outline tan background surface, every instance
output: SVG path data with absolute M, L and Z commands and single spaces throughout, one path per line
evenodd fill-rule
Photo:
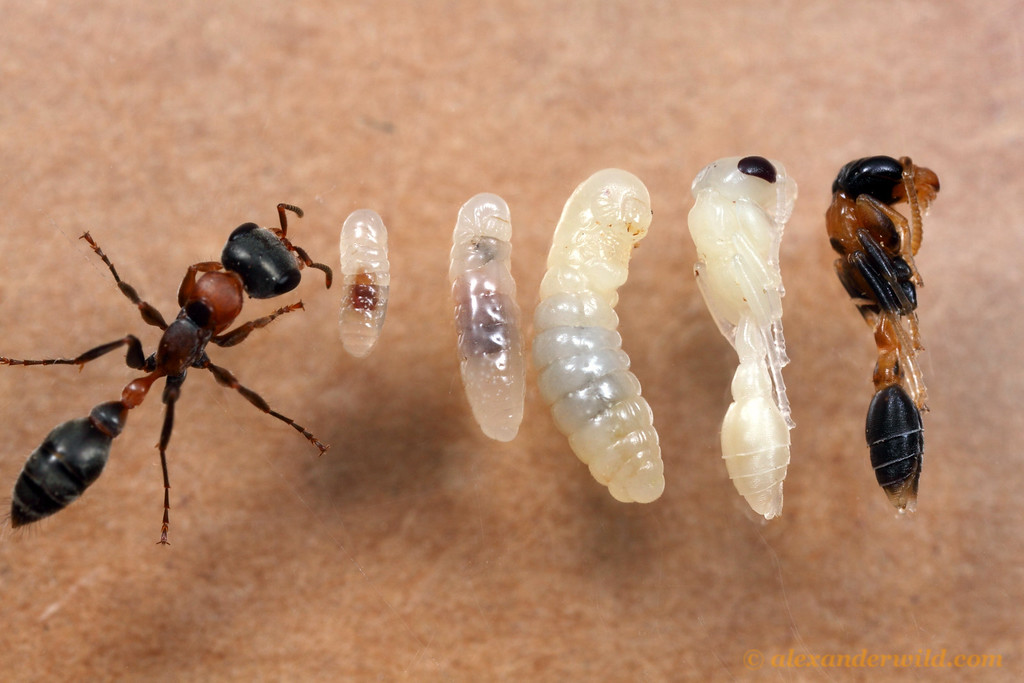
M 229 230 L 248 220 L 274 225 L 279 200 L 307 209 L 290 234 L 315 257 L 335 264 L 340 223 L 356 207 L 376 208 L 392 232 L 393 290 L 388 322 L 378 349 L 362 363 L 344 355 L 336 335 L 338 297 L 314 271 L 288 300 L 250 304 L 247 318 L 301 297 L 307 306 L 214 358 L 333 446 L 322 459 L 294 433 L 196 371 L 185 386 L 171 447 L 172 547 L 157 547 L 162 496 L 156 443 L 163 414 L 157 393 L 133 413 L 102 477 L 80 502 L 35 529 L 0 540 L 0 677 L 7 679 L 115 678 L 512 680 L 861 679 L 865 670 L 747 669 L 744 654 L 936 654 L 1001 654 L 1004 667 L 975 676 L 1020 680 L 1022 647 L 1021 305 L 1024 192 L 1024 10 L 1019 2 L 820 2 L 681 3 L 669 2 L 536 3 L 503 1 L 472 3 L 152 3 L 0 4 L 0 353 L 24 357 L 70 355 L 133 330 L 152 352 L 158 331 L 145 327 L 78 235 L 90 229 L 129 282 L 170 317 L 186 265 L 217 257 Z M 619 303 L 624 341 L 654 412 L 666 458 L 667 492 L 649 507 L 616 504 L 574 458 L 531 386 L 521 436 L 506 446 L 478 432 L 460 388 L 446 274 L 451 229 L 460 204 L 479 191 L 497 192 L 511 204 L 520 303 L 532 313 L 551 233 L 568 193 L 587 175 L 611 164 L 632 170 L 649 184 L 656 216 Z M 693 175 L 715 157 L 754 153 L 783 159 L 801 187 L 782 248 L 787 335 L 793 362 L 786 372 L 796 422 L 783 518 L 766 525 L 752 518 L 718 460 L 718 434 L 736 358 L 705 311 L 690 270 L 696 255 L 685 228 Z M 918 260 L 927 285 L 919 294 L 932 412 L 925 417 L 927 451 L 918 514 L 898 518 L 873 480 L 862 436 L 874 355 L 872 337 L 836 281 L 822 219 L 835 173 L 849 158 L 878 153 L 913 156 L 943 180 Z M 52 427 L 114 397 L 135 374 L 112 355 L 85 368 L 0 368 L 0 486 L 8 492 L 28 455 Z M 936 672 L 886 669 L 886 678 L 934 678 Z

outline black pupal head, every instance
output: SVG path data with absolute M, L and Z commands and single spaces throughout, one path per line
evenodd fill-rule
M 903 165 L 897 160 L 888 156 L 874 156 L 854 160 L 843 166 L 832 185 L 833 194 L 841 189 L 850 199 L 866 194 L 886 204 L 890 204 L 897 200 L 893 191 L 902 184 Z
M 221 256 L 221 262 L 227 270 L 237 273 L 241 278 L 245 289 L 250 297 L 260 299 L 272 298 L 296 289 L 301 279 L 298 260 L 282 239 L 269 229 L 262 228 L 253 223 L 246 223 L 235 229 L 229 237 Z
M 740 159 L 737 165 L 737 169 L 743 174 L 760 178 L 770 183 L 775 183 L 777 176 L 776 170 L 772 163 L 763 157 L 757 156 L 750 156 Z

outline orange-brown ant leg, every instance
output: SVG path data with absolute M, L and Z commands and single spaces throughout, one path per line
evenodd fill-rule
M 182 307 L 191 295 L 196 284 L 196 277 L 197 273 L 217 272 L 223 269 L 223 265 L 219 262 L 215 261 L 207 261 L 193 264 L 189 266 L 183 278 L 178 291 L 178 305 Z
M 215 365 L 207 359 L 199 366 L 208 370 L 214 375 L 217 382 L 223 386 L 234 389 L 253 405 L 262 411 L 286 423 L 300 433 L 318 449 L 321 456 L 330 446 L 324 444 L 305 428 L 286 416 L 271 409 L 268 403 L 258 394 L 239 383 L 235 377 L 226 369 Z
M 168 326 L 160 312 L 153 306 L 140 298 L 134 287 L 122 280 L 111 262 L 91 236 L 89 232 L 85 232 L 80 238 L 86 240 L 92 249 L 101 259 L 111 272 L 120 291 L 134 304 L 138 307 L 142 318 L 149 325 L 165 330 Z
M 915 232 L 907 218 L 891 207 L 868 195 L 861 195 L 856 200 L 855 214 L 863 227 L 870 230 L 874 226 L 878 232 L 894 230 L 899 242 L 899 254 L 911 269 L 911 280 L 920 287 L 923 283 L 914 259 L 917 250 L 914 246 Z M 920 245 L 920 239 L 918 235 L 916 244 Z M 918 227 L 920 224 L 920 217 L 918 213 Z
M 220 335 L 212 337 L 210 341 L 220 347 L 230 347 L 238 344 L 245 340 L 253 330 L 263 328 L 279 316 L 295 310 L 304 309 L 302 302 L 298 302 L 278 309 L 269 315 L 247 322 L 235 329 Z
M 65 358 L 32 360 L 14 359 L 0 356 L 0 365 L 18 366 L 51 365 L 77 365 L 81 368 L 86 363 L 96 359 L 123 346 L 128 346 L 126 357 L 126 364 L 130 367 L 136 369 L 145 369 L 146 361 L 140 341 L 133 335 L 129 334 L 124 338 L 98 346 L 72 359 Z

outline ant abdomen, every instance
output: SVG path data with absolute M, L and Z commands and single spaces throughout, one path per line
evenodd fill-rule
M 892 384 L 878 391 L 873 398 L 868 409 L 866 424 L 866 436 L 870 451 L 870 458 L 878 483 L 884 490 L 892 503 L 901 511 L 915 506 L 923 455 L 923 426 L 920 412 L 909 394 L 898 384 Z
M 100 475 L 108 459 L 112 440 L 122 432 L 128 408 L 120 401 L 101 404 L 95 407 L 88 417 L 70 420 L 56 427 L 29 457 L 16 483 L 13 494 L 11 513 L 11 526 L 17 527 L 36 521 L 53 514 L 66 507 L 80 496 Z

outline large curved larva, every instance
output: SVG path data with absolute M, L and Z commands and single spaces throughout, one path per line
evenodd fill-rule
M 626 281 L 632 249 L 647 232 L 652 216 L 648 191 L 638 177 L 618 169 L 607 169 L 594 174 L 574 191 L 566 204 L 556 228 L 534 320 L 533 356 L 541 394 L 550 407 L 557 427 L 568 436 L 573 451 L 588 466 L 595 479 L 608 487 L 611 495 L 619 501 L 647 503 L 657 499 L 664 490 L 663 462 L 650 408 L 642 396 L 639 381 L 629 370 L 629 357 L 622 351 L 615 306 L 618 288 Z
M 510 441 L 516 436 L 523 417 L 525 390 L 525 368 L 519 310 L 516 300 L 516 286 L 510 270 L 511 252 L 511 226 L 508 206 L 499 196 L 483 193 L 473 197 L 461 207 L 453 234 L 449 276 L 452 286 L 462 379 L 475 418 L 486 436 L 499 441 Z
M 380 334 L 386 315 L 390 279 L 387 246 L 387 231 L 379 215 L 371 209 L 361 209 L 350 214 L 343 225 L 340 236 L 340 245 L 343 300 L 340 315 L 340 336 L 345 349 L 353 356 L 364 357 L 370 353 Z
M 735 486 L 754 511 L 770 520 L 781 513 L 783 502 L 783 483 L 790 459 L 790 429 L 793 425 L 781 369 L 788 361 L 781 322 L 783 289 L 779 264 L 779 247 L 783 230 L 796 198 L 796 186 L 781 164 L 759 157 L 733 157 L 714 162 L 700 172 L 691 187 L 697 202 L 689 214 L 689 228 L 699 254 L 695 274 L 706 303 L 721 332 L 735 348 L 740 362 L 732 382 L 733 399 L 722 425 L 721 442 L 726 468 Z

